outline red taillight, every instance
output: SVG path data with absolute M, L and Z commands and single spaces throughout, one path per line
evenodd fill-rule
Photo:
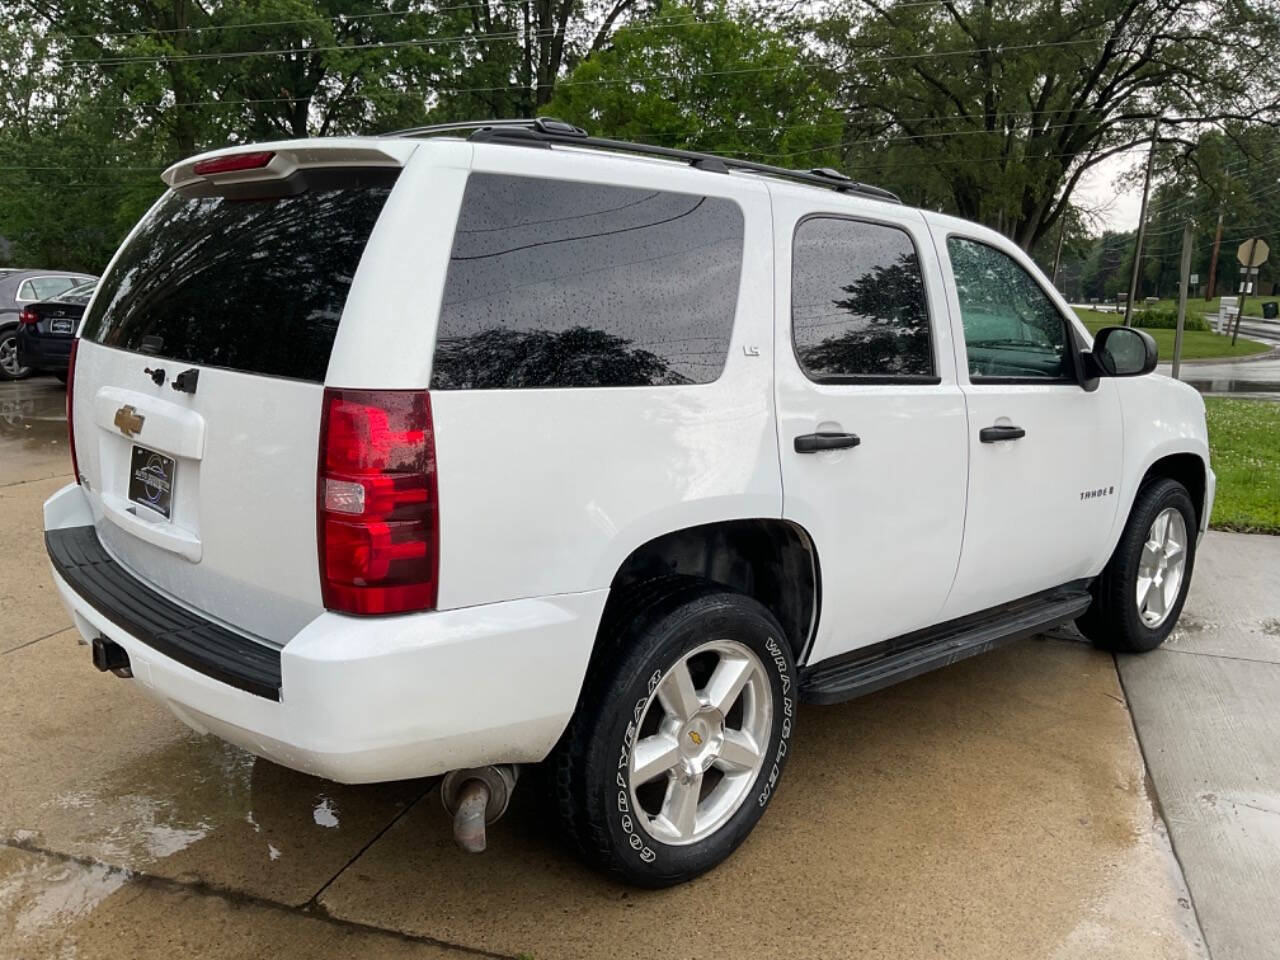
M 356 614 L 385 614 L 434 609 L 436 603 L 438 559 L 438 511 L 434 443 L 429 396 L 426 391 L 381 391 L 326 389 L 323 402 L 318 479 L 318 534 L 322 596 L 327 609 Z
M 76 483 L 80 483 L 80 476 L 76 451 L 73 412 L 74 381 L 79 338 L 77 337 L 72 341 L 68 364 L 66 387 L 66 416 L 68 432 L 68 441 L 74 478 Z
M 24 308 L 19 313 L 18 318 L 19 324 L 30 325 L 34 325 L 38 323 L 39 317 L 36 312 L 29 308 Z
M 267 166 L 275 155 L 274 151 L 259 151 L 227 155 L 198 162 L 194 165 L 193 170 L 196 175 L 203 175 L 223 173 L 263 168 Z

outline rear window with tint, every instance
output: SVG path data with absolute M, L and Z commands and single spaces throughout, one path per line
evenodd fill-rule
M 813 217 L 802 221 L 794 234 L 792 282 L 793 339 L 796 354 L 806 375 L 819 382 L 889 378 L 901 381 L 935 381 L 929 317 L 919 259 L 910 236 L 900 228 L 837 217 Z
M 307 191 L 294 196 L 257 200 L 167 195 L 149 215 L 103 279 L 82 336 L 102 344 L 188 363 L 274 376 L 323 381 L 339 320 L 357 265 L 398 172 L 384 170 L 309 171 Z
M 737 204 L 725 199 L 614 186 L 478 173 L 470 176 L 455 234 L 439 323 L 432 379 L 432 389 L 624 386 L 708 383 L 718 378 L 724 366 L 736 310 L 743 249 L 743 215 Z

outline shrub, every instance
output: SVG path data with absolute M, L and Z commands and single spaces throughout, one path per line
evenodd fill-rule
M 1156 329 L 1176 329 L 1177 321 L 1177 309 L 1163 308 L 1148 308 L 1134 314 L 1133 325 L 1141 328 Z M 1188 312 L 1184 322 L 1184 330 L 1193 331 L 1207 331 L 1211 328 L 1203 315 L 1195 314 Z

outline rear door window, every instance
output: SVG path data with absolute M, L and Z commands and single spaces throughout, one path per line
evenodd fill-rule
M 625 386 L 708 383 L 718 378 L 724 366 L 736 311 L 743 251 L 744 222 L 741 209 L 731 200 L 688 194 L 558 180 L 480 173 L 470 176 L 456 230 L 440 316 L 431 388 L 435 389 Z
M 308 171 L 306 192 L 292 196 L 247 200 L 216 196 L 192 197 L 172 192 L 151 212 L 100 283 L 100 291 L 84 324 L 83 337 L 105 345 L 188 363 L 274 376 L 323 381 L 342 310 L 358 263 L 398 171 L 356 170 Z
M 831 216 L 816 216 L 803 220 L 796 229 L 793 245 L 792 288 L 792 333 L 797 358 L 808 378 L 821 382 L 888 380 L 899 382 L 936 382 L 928 311 L 920 262 L 910 235 L 898 227 Z

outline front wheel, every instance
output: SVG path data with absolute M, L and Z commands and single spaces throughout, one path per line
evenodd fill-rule
M 576 712 L 552 759 L 560 818 L 570 838 L 591 863 L 632 884 L 657 888 L 686 881 L 718 865 L 746 838 L 774 794 L 785 763 L 794 726 L 795 664 L 787 641 L 773 616 L 755 600 L 697 580 L 668 588 L 612 618 L 614 626 L 605 628 Z
M 1122 652 L 1145 652 L 1159 647 L 1176 625 L 1190 584 L 1196 549 L 1196 518 L 1194 505 L 1184 485 L 1167 478 L 1152 482 L 1140 490 L 1113 556 L 1093 587 L 1094 601 L 1076 626 L 1100 648 Z

